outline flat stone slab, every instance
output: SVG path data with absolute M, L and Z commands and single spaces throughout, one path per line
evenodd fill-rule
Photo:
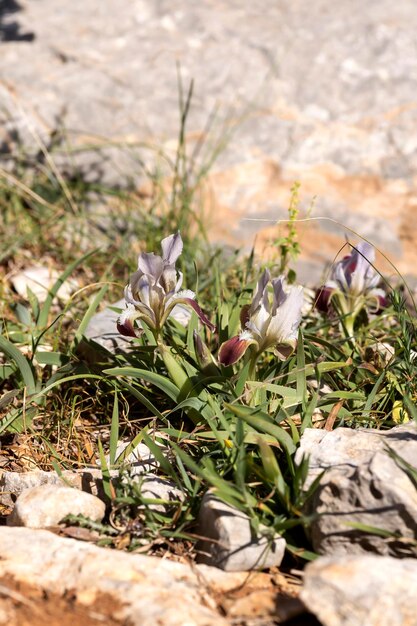
M 203 137 L 211 147 L 230 137 L 220 154 L 208 186 L 211 238 L 242 247 L 252 245 L 255 232 L 262 231 L 257 243 L 260 251 L 285 230 L 275 222 L 286 218 L 291 186 L 295 180 L 301 181 L 301 206 L 306 212 L 314 199 L 313 218 L 323 218 L 302 229 L 301 276 L 318 278 L 324 261 L 331 261 L 346 236 L 355 241 L 354 231 L 370 239 L 392 258 L 401 272 L 417 278 L 417 225 L 413 218 L 416 208 L 417 153 L 416 124 L 417 59 L 416 48 L 417 12 L 410 0 L 370 0 L 365 9 L 361 0 L 277 2 L 262 0 L 253 4 L 232 0 L 224 4 L 218 0 L 154 2 L 143 0 L 108 0 L 100 6 L 95 0 L 74 0 L 57 9 L 53 0 L 20 0 L 12 12 L 4 11 L 0 28 L 0 103 L 3 151 L 19 152 L 18 139 L 37 152 L 39 148 L 37 137 L 45 138 L 62 123 L 68 130 L 68 143 L 77 150 L 70 158 L 84 167 L 91 178 L 119 184 L 129 176 L 138 187 L 142 184 L 138 156 L 146 163 L 155 162 L 155 145 L 171 154 L 179 126 L 177 62 L 185 84 L 192 78 L 196 80 L 187 136 L 190 144 Z M 106 157 L 97 165 L 97 152 L 88 154 L 90 143 L 100 144 Z M 207 121 L 216 106 L 220 111 L 207 137 Z M 383 269 L 394 274 L 394 269 L 380 259 Z M 54 153 L 56 163 L 63 164 L 63 154 Z
M 134 626 L 225 626 L 231 623 L 219 613 L 215 599 L 217 593 L 240 588 L 247 580 L 247 573 L 226 573 L 204 565 L 190 566 L 164 559 L 100 548 L 83 542 L 59 537 L 48 531 L 23 528 L 13 528 L 3 527 L 0 533 L 0 577 L 12 577 L 16 580 L 60 595 L 70 590 L 80 604 L 91 605 L 104 594 L 115 599 L 114 617 Z M 0 623 L 5 623 L 0 612 Z

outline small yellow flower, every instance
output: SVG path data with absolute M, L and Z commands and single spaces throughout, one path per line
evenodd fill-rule
M 393 403 L 392 416 L 393 421 L 398 424 L 406 423 L 410 421 L 408 414 L 406 410 L 403 405 L 403 401 L 398 400 Z

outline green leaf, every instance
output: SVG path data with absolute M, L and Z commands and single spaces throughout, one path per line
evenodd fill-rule
M 0 350 L 15 362 L 26 387 L 28 395 L 31 395 L 35 393 L 37 389 L 35 378 L 30 363 L 20 351 L 20 350 L 4 337 L 0 335 Z
M 242 405 L 236 405 L 225 403 L 225 405 L 233 414 L 242 419 L 252 427 L 259 431 L 273 436 L 289 454 L 294 454 L 296 447 L 292 438 L 284 429 L 277 425 L 271 423 L 268 415 L 263 414 L 263 413 Z
M 306 366 L 305 360 L 304 343 L 301 327 L 298 334 L 297 354 L 296 367 L 296 383 L 297 395 L 299 399 L 300 399 L 304 406 L 307 396 Z
M 16 371 L 16 367 L 9 364 L 0 364 L 0 380 L 4 380 L 8 378 Z
M 165 377 L 159 374 L 149 371 L 132 367 L 118 367 L 116 368 L 106 369 L 103 373 L 110 376 L 124 376 L 137 379 L 144 380 L 153 384 L 165 393 L 170 398 L 176 402 L 179 394 L 179 388 Z
M 138 399 L 154 416 L 158 418 L 164 423 L 166 422 L 166 418 L 164 416 L 146 396 L 140 392 L 137 388 L 123 380 L 118 380 L 118 384 L 129 391 L 132 395 Z
M 388 538 L 389 537 L 396 538 L 398 535 L 388 530 L 357 522 L 344 522 L 344 525 L 351 528 L 359 530 L 365 533 L 379 536 Z
M 40 398 L 44 396 L 50 391 L 54 388 L 64 383 L 69 382 L 75 380 L 84 379 L 82 380 L 89 379 L 96 379 L 100 380 L 103 378 L 99 375 L 81 373 L 83 374 L 78 374 L 61 378 L 56 379 L 38 392 L 34 397 L 33 400 L 36 401 Z M 50 380 L 52 380 L 53 376 Z
M 159 445 L 157 445 L 151 437 L 143 429 L 142 435 L 143 440 L 150 450 L 156 461 L 163 470 L 177 482 L 179 482 L 175 471 L 172 465 L 168 460 L 162 451 Z
M 40 351 L 36 351 L 36 360 L 39 364 L 52 365 L 60 367 L 64 365 L 70 361 L 70 357 L 68 355 L 58 352 Z
M 33 419 L 38 413 L 37 409 L 33 407 L 28 407 L 24 412 L 22 408 L 14 408 L 8 415 L 0 421 L 0 435 L 4 432 L 13 432 L 20 433 L 24 430 L 30 427 Z
M 271 383 L 255 381 L 247 381 L 247 385 L 249 389 L 254 388 L 261 388 L 276 394 L 283 398 L 282 408 L 288 408 L 296 406 L 302 401 L 302 397 L 299 397 L 297 390 L 291 387 L 288 387 Z
M 100 465 L 102 474 L 103 482 L 103 489 L 106 496 L 111 500 L 114 494 L 113 489 L 111 482 L 111 478 L 109 469 L 104 452 L 101 440 L 98 438 L 98 444 L 100 460 Z
M 117 390 L 115 390 L 112 416 L 110 432 L 109 450 L 110 458 L 110 466 L 113 467 L 116 461 L 117 447 L 119 439 L 119 414 L 118 399 Z
M 261 459 L 265 474 L 269 482 L 273 484 L 277 487 L 279 486 L 279 482 L 282 478 L 282 474 L 279 467 L 277 460 L 274 453 L 272 449 L 264 440 L 260 439 L 258 443 L 259 447 L 260 447 Z
M 319 556 L 318 554 L 308 550 L 292 545 L 287 542 L 286 549 L 292 554 L 296 557 L 303 559 L 307 561 L 312 561 L 316 560 Z
M 374 402 L 379 389 L 386 375 L 385 369 L 380 375 L 377 380 L 367 398 L 367 400 L 363 409 L 364 415 L 369 414 Z
M 17 303 L 15 307 L 15 312 L 18 319 L 22 324 L 28 327 L 32 325 L 33 321 L 29 309 L 20 303 Z
M 89 306 L 79 325 L 74 338 L 73 343 L 75 346 L 79 343 L 84 335 L 87 327 L 90 321 L 104 297 L 108 290 L 109 286 L 108 284 L 104 284 L 101 288 Z

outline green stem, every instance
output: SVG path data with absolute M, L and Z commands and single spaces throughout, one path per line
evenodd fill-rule
M 345 317 L 343 321 L 345 330 L 347 334 L 347 338 L 352 340 L 353 342 L 354 340 L 354 329 L 355 315 L 350 315 L 346 317 Z
M 249 360 L 249 365 L 248 376 L 247 380 L 254 381 L 258 380 L 257 379 L 256 372 L 256 367 L 259 356 L 259 352 L 255 351 L 256 350 L 251 351 L 251 352 Z

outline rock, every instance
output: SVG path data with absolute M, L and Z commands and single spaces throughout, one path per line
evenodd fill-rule
M 39 470 L 24 472 L 11 472 L 7 471 L 2 473 L 0 480 L 0 502 L 5 506 L 12 506 L 16 499 L 24 490 L 46 484 L 55 485 L 63 485 L 63 479 L 54 472 L 47 472 Z
M 307 506 L 308 512 L 318 514 L 311 523 L 310 532 L 314 550 L 321 554 L 357 554 L 371 551 L 382 555 L 405 556 L 417 556 L 417 492 L 416 485 L 394 459 L 388 455 L 387 446 L 412 466 L 416 466 L 417 450 L 417 424 L 407 424 L 384 431 L 365 429 L 353 430 L 342 427 L 330 432 L 306 428 L 296 455 L 296 462 L 300 462 L 302 455 L 309 455 L 310 463 L 305 489 L 309 487 L 313 481 L 322 471 L 326 470 Z M 370 526 L 382 530 L 382 536 L 369 531 L 352 528 L 352 523 Z
M 254 536 L 250 524 L 249 517 L 231 506 L 223 502 L 208 491 L 203 498 L 199 514 L 198 533 L 201 537 L 207 538 L 196 546 L 200 554 L 199 561 L 218 567 L 226 571 L 244 571 L 267 568 L 280 565 L 284 555 L 286 544 L 285 540 L 277 535 L 271 536 L 269 529 L 261 528 L 259 537 Z
M 169 5 L 138 0 L 109 0 L 98 10 L 96 0 L 74 0 L 57 14 L 53 0 L 20 0 L 12 18 L 16 25 L 14 36 L 2 42 L 0 144 L 5 157 L 39 149 L 38 136 L 46 143 L 54 130 L 65 127 L 65 139 L 72 149 L 54 149 L 54 162 L 62 169 L 74 162 L 88 180 L 120 186 L 130 179 L 133 187 L 140 187 L 139 173 L 155 164 L 155 153 L 161 156 L 154 170 L 159 172 L 166 153 L 171 156 L 173 139 L 178 133 L 178 89 L 175 61 L 180 63 L 184 84 L 195 77 L 194 97 L 188 121 L 187 143 L 191 154 L 196 143 L 204 139 L 205 164 L 220 145 L 222 149 L 207 188 L 212 240 L 251 247 L 256 231 L 263 231 L 257 241 L 259 250 L 286 230 L 276 222 L 287 217 L 290 187 L 296 179 L 301 182 L 301 207 L 306 211 L 316 197 L 312 218 L 322 218 L 313 225 L 300 225 L 302 254 L 301 275 L 311 280 L 312 270 L 317 280 L 324 260 L 331 261 L 349 232 L 336 221 L 367 236 L 391 256 L 401 273 L 417 277 L 417 229 L 413 218 L 417 203 L 417 167 L 415 94 L 417 81 L 417 58 L 415 54 L 416 13 L 410 0 L 381 0 L 364 12 L 362 0 L 352 0 L 285 3 L 262 0 L 244 9 L 240 3 L 170 1 Z M 217 112 L 212 135 L 207 137 L 207 121 L 215 108 Z
M 38 470 L 23 472 L 2 472 L 0 480 L 0 503 L 6 506 L 12 506 L 18 496 L 26 489 L 43 485 L 70 486 L 99 497 L 103 499 L 104 495 L 102 481 L 102 473 L 100 469 L 94 468 L 85 468 L 77 471 L 63 471 L 60 477 L 56 472 L 49 472 Z M 117 471 L 114 475 L 118 475 Z
M 320 558 L 306 567 L 301 599 L 309 610 L 319 619 L 323 626 L 417 626 L 416 600 L 417 596 L 417 561 L 413 559 L 398 559 L 373 555 L 363 555 L 361 556 L 327 557 Z
M 0 533 L 0 578 L 11 577 L 23 583 L 35 584 L 46 591 L 62 594 L 70 590 L 81 604 L 89 605 L 105 593 L 113 598 L 118 609 L 115 617 L 135 626 L 228 626 L 228 621 L 218 613 L 216 598 L 224 589 L 238 588 L 246 583 L 247 573 L 226 573 L 207 566 L 193 566 L 158 558 L 106 549 L 71 539 L 59 537 L 45 530 L 3 527 Z
M 48 296 L 48 292 L 59 278 L 61 274 L 59 271 L 43 266 L 33 266 L 13 275 L 10 280 L 13 287 L 20 296 L 27 299 L 27 293 L 28 287 L 35 295 L 41 304 L 44 302 Z M 66 302 L 78 286 L 73 279 L 71 280 L 66 280 L 59 288 L 57 295 L 62 301 Z
M 151 509 L 164 513 L 166 513 L 179 503 L 183 502 L 185 499 L 185 494 L 177 486 L 174 482 L 168 479 L 163 479 L 157 476 L 151 475 L 147 475 L 143 478 L 136 475 L 134 479 L 140 483 L 140 493 L 143 498 L 147 500 L 161 500 L 165 502 L 157 503 L 150 502 L 146 505 Z
M 127 351 L 131 349 L 134 339 L 129 337 L 125 337 L 118 332 L 116 325 L 120 313 L 125 307 L 125 300 L 121 299 L 113 305 L 107 307 L 102 311 L 94 315 L 89 322 L 84 335 L 86 339 L 91 340 L 98 344 L 110 352 L 114 353 L 120 351 Z
M 56 525 L 66 516 L 70 514 L 77 515 L 82 515 L 96 521 L 101 521 L 105 513 L 105 503 L 95 496 L 69 487 L 50 485 L 42 485 L 27 489 L 21 493 L 16 502 L 13 511 L 7 519 L 7 525 L 12 526 L 24 526 L 32 528 L 45 528 Z
M 158 463 L 148 447 L 143 442 L 139 443 L 128 455 L 122 455 L 129 446 L 130 442 L 119 441 L 116 448 L 115 468 L 127 468 L 129 476 L 139 475 L 153 471 L 159 467 L 159 463 Z M 110 465 L 110 455 L 107 453 L 106 458 L 107 464 Z
M 85 337 L 99 344 L 107 350 L 113 353 L 117 351 L 127 351 L 133 349 L 134 345 L 134 338 L 124 336 L 119 333 L 116 326 L 120 312 L 125 309 L 125 300 L 121 299 L 114 304 L 109 306 L 92 317 L 85 331 Z M 178 304 L 173 309 L 170 316 L 183 326 L 187 326 L 191 317 L 191 313 L 189 309 L 182 304 Z

